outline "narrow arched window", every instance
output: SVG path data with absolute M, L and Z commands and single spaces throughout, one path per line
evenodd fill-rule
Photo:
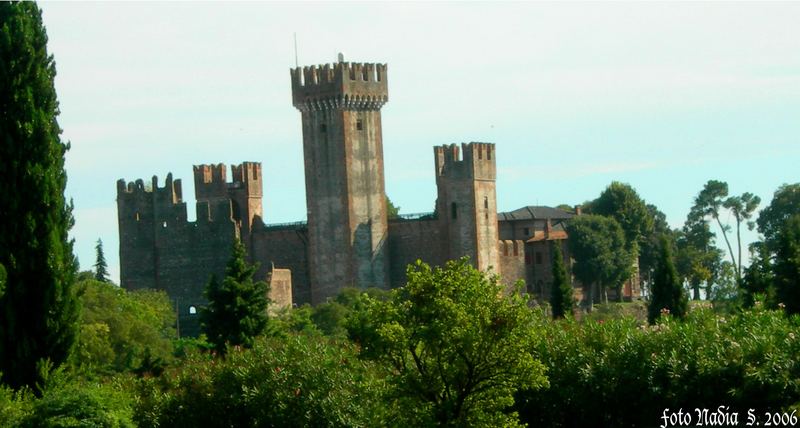
M 196 306 L 192 306 L 194 305 L 190 306 L 189 305 L 188 312 L 190 315 L 194 315 L 197 314 L 197 310 Z

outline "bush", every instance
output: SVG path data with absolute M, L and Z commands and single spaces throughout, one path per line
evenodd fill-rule
M 375 420 L 381 417 L 380 407 L 376 401 L 381 383 L 374 377 L 372 366 L 357 359 L 353 346 L 321 337 L 290 334 L 283 338 L 258 338 L 252 349 L 229 348 L 225 359 L 219 359 L 208 353 L 190 352 L 180 366 L 170 369 L 162 377 L 132 380 L 140 395 L 136 411 L 136 420 L 142 427 L 251 426 L 366 426 L 381 425 Z
M 760 310 L 743 312 L 727 317 L 716 316 L 710 309 L 698 309 L 690 312 L 683 323 L 668 317 L 652 327 L 643 326 L 632 318 L 580 323 L 572 320 L 554 323 L 542 317 L 538 327 L 544 334 L 532 353 L 547 366 L 550 389 L 520 392 L 517 401 L 517 409 L 522 420 L 532 426 L 565 427 L 612 427 L 657 426 L 664 408 L 716 408 L 723 404 L 740 412 L 740 422 L 750 407 L 759 411 L 784 409 L 800 400 L 800 338 L 798 318 L 788 318 L 779 312 Z

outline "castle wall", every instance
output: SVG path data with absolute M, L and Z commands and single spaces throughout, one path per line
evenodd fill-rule
M 251 255 L 253 260 L 259 263 L 259 268 L 256 274 L 256 278 L 265 278 L 273 263 L 276 268 L 287 269 L 291 270 L 292 296 L 293 303 L 299 305 L 311 302 L 311 285 L 308 266 L 308 233 L 306 227 L 288 227 L 284 228 L 264 228 L 253 232 L 252 239 Z
M 522 280 L 526 282 L 526 287 L 528 280 L 526 270 L 524 241 L 518 240 L 504 240 L 498 242 L 499 252 L 498 260 L 499 265 L 497 271 L 501 276 L 502 282 L 509 287 L 514 285 L 518 280 Z
M 418 220 L 398 220 L 389 222 L 389 249 L 391 256 L 390 270 L 392 287 L 398 287 L 404 285 L 406 281 L 406 269 L 409 264 L 415 263 L 418 259 L 430 265 L 442 265 L 446 259 L 443 254 L 443 236 L 440 223 L 435 219 L 420 219 Z

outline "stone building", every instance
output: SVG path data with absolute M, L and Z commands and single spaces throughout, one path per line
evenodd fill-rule
M 169 173 L 162 188 L 155 176 L 147 187 L 142 180 L 117 182 L 121 275 L 121 285 L 127 289 L 148 288 L 164 289 L 175 302 L 184 334 L 197 333 L 197 307 L 204 304 L 203 290 L 211 274 L 223 275 L 234 238 L 242 239 L 252 262 L 259 262 L 258 278 L 273 281 L 272 299 L 279 305 L 325 302 L 347 286 L 391 288 L 404 284 L 406 266 L 418 259 L 436 265 L 467 255 L 479 269 L 491 269 L 510 283 L 523 278 L 531 292 L 547 297 L 550 279 L 549 242 L 565 243 L 564 225 L 574 214 L 548 207 L 525 207 L 506 213 L 496 212 L 496 147 L 489 143 L 452 144 L 433 147 L 437 195 L 434 212 L 388 220 L 384 182 L 381 108 L 388 100 L 387 65 L 339 62 L 334 64 L 290 69 L 294 106 L 300 111 L 303 140 L 308 222 L 266 224 L 263 217 L 261 163 L 247 162 L 232 166 L 229 181 L 225 164 L 194 166 L 194 177 L 197 220 L 189 223 L 180 180 L 174 180 Z

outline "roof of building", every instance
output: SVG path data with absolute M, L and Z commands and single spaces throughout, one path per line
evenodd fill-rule
M 575 216 L 573 214 L 557 208 L 542 206 L 527 206 L 508 212 L 498 213 L 498 221 L 509 221 L 537 219 L 569 219 Z
M 549 234 L 544 231 L 536 231 L 532 237 L 525 242 L 533 242 L 546 241 L 559 240 L 563 240 L 568 238 L 566 231 L 560 230 L 556 231 L 551 231 Z

